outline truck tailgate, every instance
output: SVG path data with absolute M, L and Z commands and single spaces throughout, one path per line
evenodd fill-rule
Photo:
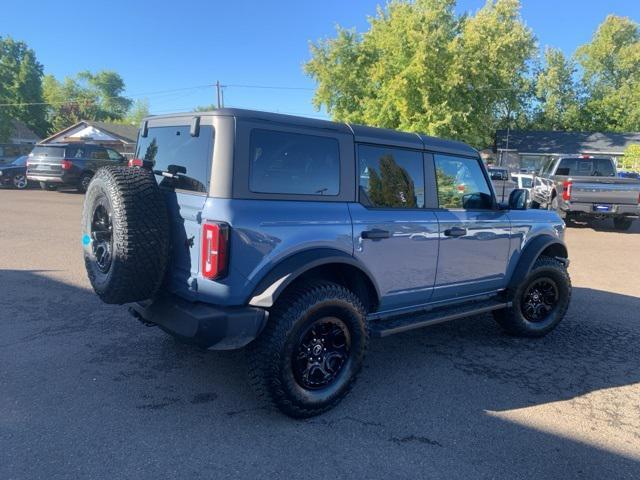
M 605 179 L 596 182 L 592 181 L 573 181 L 571 196 L 571 202 L 606 204 L 637 204 L 640 191 L 640 182 L 632 179 L 619 179 Z

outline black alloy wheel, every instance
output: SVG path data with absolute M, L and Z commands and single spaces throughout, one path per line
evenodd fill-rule
M 98 269 L 103 273 L 108 272 L 111 266 L 113 253 L 113 227 L 111 217 L 107 207 L 103 203 L 99 203 L 95 207 L 92 218 L 90 232 L 92 243 L 92 250 L 95 257 Z
M 308 390 L 315 390 L 324 388 L 332 384 L 339 374 L 349 357 L 351 349 L 351 339 L 348 328 L 342 320 L 334 317 L 324 317 L 315 321 L 304 331 L 300 337 L 292 358 L 294 375 L 299 385 Z
M 521 303 L 522 314 L 528 321 L 535 322 L 539 322 L 543 321 L 551 314 L 558 304 L 559 297 L 558 288 L 555 282 L 550 277 L 543 277 L 537 279 L 528 286 L 523 295 Z

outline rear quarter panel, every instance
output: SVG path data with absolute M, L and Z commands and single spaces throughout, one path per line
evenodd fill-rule
M 337 202 L 225 199 L 209 198 L 206 202 L 202 216 L 204 220 L 226 221 L 231 227 L 229 273 L 227 277 L 216 283 L 199 277 L 199 298 L 221 305 L 237 305 L 247 303 L 257 283 L 279 262 L 296 253 L 316 248 L 332 248 L 353 255 L 353 247 L 351 217 L 346 203 Z

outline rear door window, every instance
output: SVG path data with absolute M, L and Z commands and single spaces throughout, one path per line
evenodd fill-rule
M 212 155 L 211 150 L 214 134 L 213 127 L 209 125 L 201 125 L 198 137 L 190 136 L 190 126 L 154 127 L 149 128 L 147 136 L 139 138 L 135 157 L 150 162 L 160 186 L 180 190 L 205 193 L 209 187 L 209 174 Z M 171 178 L 162 175 L 162 172 L 168 173 L 177 171 L 176 178 Z M 183 168 L 185 172 L 180 172 Z
M 269 130 L 253 129 L 250 136 L 250 174 L 249 187 L 252 192 L 259 193 L 335 196 L 339 194 L 340 182 L 340 168 L 339 143 L 335 138 Z
M 79 145 L 75 145 L 73 146 L 68 146 L 65 151 L 65 157 L 68 159 L 78 159 L 87 158 L 88 154 L 87 148 L 83 146 Z
M 360 203 L 366 206 L 382 208 L 423 208 L 425 204 L 424 171 L 423 157 L 421 152 L 389 147 L 362 145 L 358 146 L 359 177 L 359 191 Z

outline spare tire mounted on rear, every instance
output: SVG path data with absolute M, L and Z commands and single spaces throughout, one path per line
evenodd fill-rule
M 144 169 L 133 167 L 106 167 L 99 169 L 94 176 L 86 192 L 82 217 L 82 237 L 85 264 L 88 276 L 94 290 L 105 303 L 120 304 L 143 300 L 153 297 L 162 284 L 167 266 L 169 251 L 169 223 L 167 209 L 161 192 L 152 173 Z

